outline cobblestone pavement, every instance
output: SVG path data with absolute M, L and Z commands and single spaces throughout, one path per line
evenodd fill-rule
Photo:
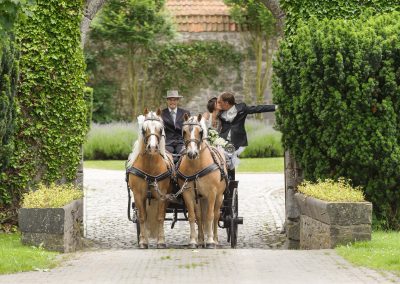
M 136 228 L 127 218 L 127 202 L 128 198 L 125 180 L 125 175 L 123 171 L 116 171 L 85 169 L 84 175 L 85 197 L 85 221 L 84 221 L 86 237 L 102 248 L 130 248 L 137 247 Z M 280 233 L 284 219 L 284 179 L 283 174 L 237 174 L 236 178 L 239 182 L 238 190 L 239 196 L 239 216 L 244 217 L 244 225 L 239 225 L 238 234 L 238 248 L 280 248 L 286 238 Z M 169 248 L 176 248 L 185 246 L 188 242 L 189 230 L 189 224 L 185 221 L 176 222 L 174 229 L 170 229 L 171 221 L 166 221 L 165 228 L 166 241 Z M 223 228 L 219 230 L 220 247 L 225 248 L 231 247 L 226 240 L 226 232 Z
M 127 195 L 123 172 L 117 171 L 85 170 L 86 199 L 85 222 L 86 235 L 101 247 L 62 256 L 65 261 L 58 267 L 51 270 L 20 273 L 8 275 L 0 275 L 0 283 L 44 283 L 48 284 L 77 283 L 161 283 L 170 282 L 175 284 L 186 283 L 207 283 L 211 284 L 228 283 L 293 283 L 297 284 L 322 283 L 400 283 L 400 278 L 391 274 L 353 266 L 337 255 L 334 250 L 319 250 L 301 251 L 264 249 L 280 247 L 282 237 L 279 233 L 282 226 L 284 212 L 283 175 L 277 174 L 256 174 L 236 175 L 239 181 L 239 212 L 244 218 L 244 224 L 239 227 L 239 246 L 246 249 L 223 249 L 229 245 L 222 242 L 222 249 L 211 250 L 203 249 L 192 250 L 188 249 L 177 249 L 173 247 L 183 248 L 187 240 L 188 228 L 186 222 L 179 222 L 176 228 L 165 230 L 170 249 L 156 249 L 142 250 L 136 249 L 136 234 L 134 226 L 128 221 L 126 215 Z M 221 237 L 225 237 L 225 232 L 221 230 Z
M 352 266 L 337 255 L 334 250 L 306 251 L 250 249 L 223 249 L 209 250 L 169 249 L 163 250 L 151 249 L 147 250 L 131 249 L 108 249 L 74 254 L 74 259 L 65 262 L 61 267 L 45 272 L 29 272 L 10 275 L 0 275 L 0 283 L 44 283 L 48 284 L 77 283 L 141 283 L 145 284 L 158 283 L 191 284 L 250 283 L 283 283 L 287 284 L 340 283 L 356 284 L 361 283 L 399 283 L 400 279 L 392 275 L 386 274 L 363 268 Z

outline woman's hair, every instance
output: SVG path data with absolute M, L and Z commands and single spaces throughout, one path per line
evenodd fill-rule
M 214 97 L 210 99 L 207 104 L 207 109 L 211 114 L 215 109 L 215 105 L 217 101 L 217 97 Z

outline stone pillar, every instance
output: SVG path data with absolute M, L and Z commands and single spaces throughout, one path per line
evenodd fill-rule
M 285 229 L 287 238 L 286 247 L 290 249 L 298 249 L 300 244 L 300 210 L 298 206 L 297 202 L 295 198 L 295 194 L 298 186 L 303 180 L 302 170 L 289 151 L 285 151 L 284 161 L 285 167 L 285 222 Z

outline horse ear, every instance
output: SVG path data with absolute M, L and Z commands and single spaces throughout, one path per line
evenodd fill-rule
M 189 117 L 188 113 L 185 113 L 184 116 L 184 121 L 186 121 L 190 118 Z
M 147 106 L 144 110 L 144 115 L 146 116 L 149 112 Z
M 202 118 L 202 114 L 200 112 L 197 118 L 197 121 L 200 122 Z
M 158 117 L 159 116 L 161 115 L 161 110 L 162 109 L 158 108 L 156 113 Z

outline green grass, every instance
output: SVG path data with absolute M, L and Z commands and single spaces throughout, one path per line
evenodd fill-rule
M 372 240 L 368 242 L 358 242 L 344 246 L 337 247 L 336 250 L 340 255 L 352 263 L 358 265 L 380 270 L 390 271 L 400 275 L 400 232 L 389 232 L 377 231 L 372 233 Z
M 0 274 L 6 274 L 39 269 L 47 269 L 55 267 L 58 263 L 56 257 L 59 253 L 54 252 L 50 252 L 40 248 L 25 246 L 22 245 L 20 239 L 20 235 L 16 233 L 12 234 L 4 234 L 0 233 Z
M 261 158 L 243 159 L 245 158 L 240 159 L 240 164 L 239 164 L 237 172 L 276 172 L 283 173 L 283 167 L 284 169 L 283 160 L 283 156 L 278 158 Z M 121 160 L 91 160 L 89 161 L 84 161 L 84 168 L 102 169 L 113 170 L 125 170 L 125 161 Z

